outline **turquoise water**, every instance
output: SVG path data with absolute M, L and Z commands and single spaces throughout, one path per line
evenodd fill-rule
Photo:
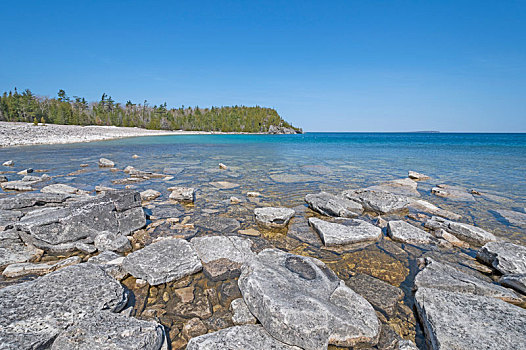
M 14 159 L 19 169 L 29 167 L 46 170 L 52 176 L 62 176 L 79 169 L 81 163 L 93 164 L 83 176 L 65 176 L 55 181 L 70 183 L 87 190 L 93 190 L 95 185 L 115 186 L 110 181 L 123 177 L 122 173 L 99 171 L 95 162 L 101 157 L 112 159 L 120 169 L 130 165 L 142 170 L 161 172 L 168 167 L 177 167 L 184 170 L 171 181 L 152 180 L 137 184 L 138 189 L 153 187 L 165 192 L 170 185 L 185 184 L 197 187 L 206 201 L 223 201 L 232 195 L 241 196 L 248 191 L 259 191 L 265 194 L 265 201 L 289 206 L 302 205 L 304 194 L 325 190 L 336 193 L 348 188 L 356 188 L 406 176 L 408 170 L 418 171 L 433 177 L 430 181 L 419 183 L 419 189 L 423 197 L 440 206 L 467 214 L 468 221 L 497 230 L 503 234 L 518 237 L 520 230 L 505 224 L 493 211 L 497 208 L 523 210 L 526 205 L 526 134 L 363 133 L 307 133 L 303 135 L 196 135 L 141 137 L 99 142 L 64 145 L 27 146 L 0 150 L 3 159 Z M 432 186 L 440 183 L 462 186 L 492 195 L 490 201 L 487 197 L 479 198 L 475 204 L 455 203 L 429 194 Z M 240 184 L 237 189 L 218 191 L 208 183 L 223 180 Z M 229 166 L 229 171 L 218 171 L 219 161 Z M 140 155 L 138 159 L 131 159 L 132 154 Z

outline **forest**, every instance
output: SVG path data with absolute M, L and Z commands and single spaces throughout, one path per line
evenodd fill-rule
M 166 103 L 150 106 L 146 100 L 141 104 L 128 101 L 124 104 L 115 101 L 104 92 L 99 102 L 89 102 L 84 98 L 76 96 L 69 97 L 64 90 L 59 90 L 57 96 L 53 98 L 36 95 L 28 89 L 19 92 L 15 87 L 14 91 L 4 92 L 0 98 L 0 121 L 61 124 L 74 125 L 106 125 L 130 127 L 137 127 L 151 129 L 232 132 L 244 132 L 251 133 L 268 132 L 271 126 L 291 129 L 301 133 L 301 129 L 294 127 L 282 119 L 275 109 L 256 106 L 252 107 L 242 106 L 227 106 L 206 108 L 192 107 L 168 108 Z

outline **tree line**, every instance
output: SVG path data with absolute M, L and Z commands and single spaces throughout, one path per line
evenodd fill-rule
M 174 130 L 238 132 L 267 132 L 271 125 L 289 128 L 299 131 L 300 129 L 294 127 L 282 119 L 275 109 L 257 106 L 253 107 L 241 106 L 212 107 L 208 108 L 192 107 L 168 108 L 166 103 L 159 105 L 150 106 L 146 100 L 142 103 L 135 104 L 128 100 L 124 105 L 115 101 L 111 97 L 104 93 L 99 102 L 89 102 L 84 98 L 76 96 L 69 97 L 64 90 L 59 90 L 57 97 L 53 98 L 35 95 L 29 89 L 19 92 L 15 87 L 14 91 L 4 92 L 0 98 L 0 121 L 25 122 L 76 125 L 98 125 L 136 127 L 151 129 Z

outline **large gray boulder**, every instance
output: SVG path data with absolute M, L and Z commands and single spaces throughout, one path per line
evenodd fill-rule
M 399 195 L 379 190 L 365 189 L 359 189 L 357 190 L 348 190 L 343 192 L 342 195 L 346 198 L 361 204 L 367 211 L 371 211 L 380 214 L 385 214 L 397 212 L 406 208 L 410 204 L 411 200 L 407 197 L 403 195 Z
M 346 220 L 343 224 L 330 222 L 325 221 L 317 218 L 311 217 L 309 220 L 309 224 L 317 231 L 325 246 L 338 246 L 362 242 L 374 242 L 379 240 L 382 235 L 381 229 L 363 220 L 354 219 Z
M 266 207 L 264 208 L 257 208 L 254 210 L 255 218 L 257 222 L 266 226 L 273 227 L 285 227 L 288 223 L 290 219 L 294 216 L 295 212 L 294 210 L 289 208 L 273 207 Z
M 463 272 L 447 264 L 438 262 L 428 258 L 426 267 L 416 275 L 414 284 L 418 289 L 423 288 L 434 288 L 452 292 L 494 297 L 508 301 L 521 302 L 522 298 L 517 294 L 511 290 L 495 284 L 487 282 L 481 279 Z
M 508 350 L 521 350 L 526 348 L 526 310 L 503 301 L 492 297 L 452 292 L 430 288 L 419 288 L 415 295 L 417 310 L 424 326 L 424 332 L 432 349 L 475 349 Z
M 215 332 L 202 335 L 191 339 L 185 350 L 259 350 L 265 349 L 268 350 L 301 350 L 300 348 L 282 343 L 274 338 L 260 325 L 244 325 L 232 327 Z
M 339 217 L 355 217 L 363 213 L 363 209 L 362 205 L 356 202 L 324 192 L 321 192 L 317 194 L 306 194 L 305 199 L 310 208 L 324 215 Z
M 156 322 L 141 320 L 107 312 L 96 312 L 89 317 L 78 322 L 60 334 L 58 336 L 51 346 L 51 350 L 105 350 L 109 349 L 116 350 L 160 350 L 165 340 L 164 331 L 163 327 Z
M 195 273 L 201 271 L 202 265 L 197 254 L 190 244 L 186 240 L 180 239 L 166 239 L 151 244 L 126 256 L 123 263 L 124 270 L 137 278 L 147 280 L 150 285 L 156 285 L 176 280 Z
M 98 234 L 105 231 L 115 234 L 128 235 L 146 225 L 146 218 L 141 206 L 140 194 L 136 191 L 122 190 L 120 191 L 109 191 L 100 196 L 84 198 L 71 202 L 67 206 L 59 208 L 48 208 L 31 212 L 20 219 L 14 226 L 20 231 L 21 238 L 27 243 L 50 252 L 65 252 L 75 250 L 78 243 L 92 243 Z
M 404 221 L 400 220 L 396 220 L 392 221 L 389 221 L 387 225 L 387 233 L 393 240 L 405 243 L 414 244 L 430 244 L 436 242 L 436 239 L 432 235 L 425 231 Z
M 91 316 L 95 312 L 103 310 L 119 312 L 127 303 L 127 294 L 124 288 L 113 278 L 108 275 L 99 267 L 93 264 L 85 263 L 64 268 L 32 281 L 13 285 L 0 289 L 0 343 L 3 349 L 38 349 L 48 347 L 51 343 L 61 332 L 81 319 Z
M 322 262 L 313 258 L 294 255 L 275 249 L 266 249 L 261 252 L 244 267 L 238 282 L 243 297 L 250 311 L 273 337 L 283 342 L 309 350 L 326 349 L 329 344 L 342 346 L 373 345 L 377 343 L 380 330 L 380 325 L 373 307 L 362 297 L 349 288 Z
M 477 259 L 491 266 L 501 273 L 504 274 L 526 274 L 526 247 L 507 242 L 491 242 L 484 245 L 477 253 Z

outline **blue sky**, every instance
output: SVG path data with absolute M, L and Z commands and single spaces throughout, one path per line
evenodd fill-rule
M 0 90 L 29 88 L 37 94 L 54 96 L 59 89 L 65 89 L 69 96 L 78 95 L 97 101 L 104 91 L 118 101 L 142 102 L 146 99 L 151 105 L 167 102 L 169 106 L 256 105 L 274 107 L 287 120 L 309 131 L 399 131 L 438 130 L 443 131 L 526 132 L 526 1 L 305 1 L 4 1 L 0 8 Z

